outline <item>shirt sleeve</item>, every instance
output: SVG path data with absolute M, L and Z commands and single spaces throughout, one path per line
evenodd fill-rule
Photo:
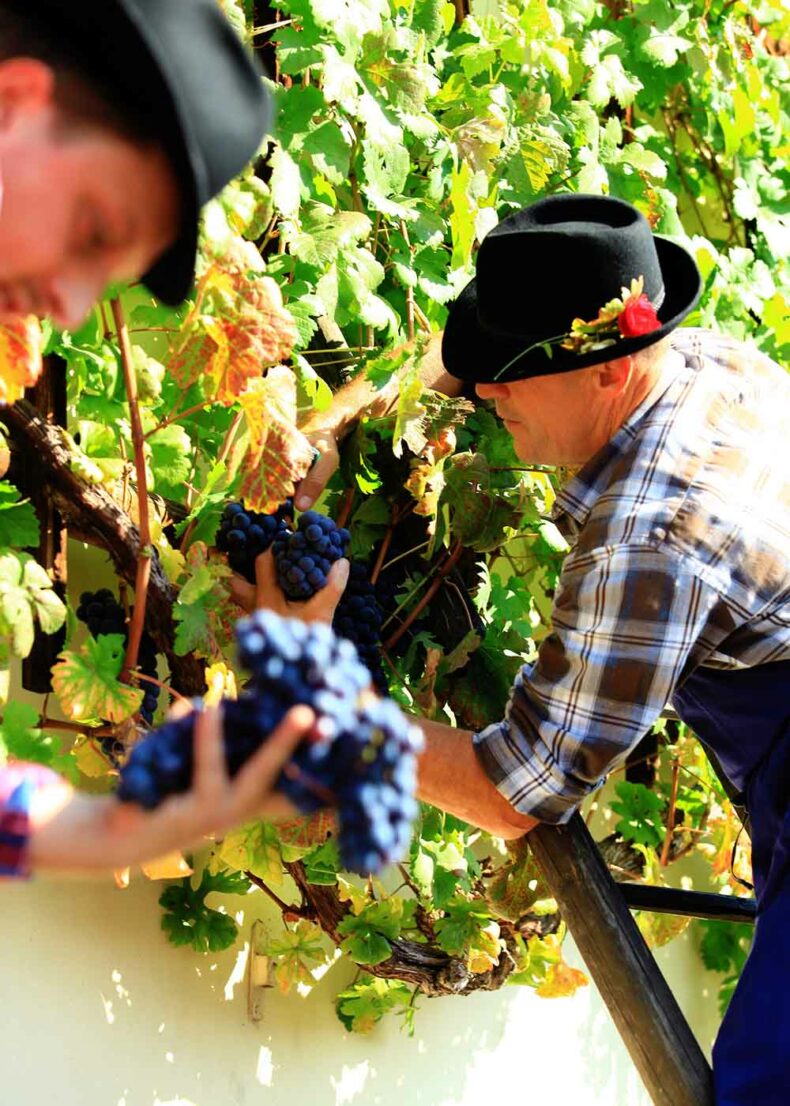
M 692 564 L 672 553 L 647 545 L 619 545 L 567 557 L 555 600 L 552 632 L 541 645 L 536 663 L 523 667 L 516 680 L 503 720 L 474 735 L 475 750 L 487 775 L 516 810 L 553 824 L 566 823 L 582 800 L 601 783 L 606 774 L 622 760 L 657 719 L 679 681 L 714 651 L 733 621 L 716 590 L 702 580 Z
M 27 845 L 29 837 L 29 813 L 31 800 L 37 788 L 56 782 L 59 778 L 53 771 L 38 765 L 19 763 L 0 767 L 0 878 L 24 878 L 30 875 L 27 859 Z

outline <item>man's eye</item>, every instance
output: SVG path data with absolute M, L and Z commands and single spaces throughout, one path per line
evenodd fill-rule
M 100 253 L 112 247 L 111 237 L 105 227 L 100 224 L 93 224 L 87 232 L 84 241 L 84 250 L 88 253 Z

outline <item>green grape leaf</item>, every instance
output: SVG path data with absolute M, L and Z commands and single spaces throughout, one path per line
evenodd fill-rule
M 336 996 L 336 1010 L 338 1017 L 347 1030 L 362 1033 L 370 1032 L 385 1014 L 399 1009 L 404 1010 L 409 1009 L 414 994 L 407 984 L 400 981 L 381 979 L 364 975 L 349 987 Z
M 147 440 L 151 451 L 151 463 L 154 474 L 156 491 L 160 494 L 177 497 L 183 493 L 183 487 L 192 470 L 193 462 L 193 448 L 191 439 L 183 427 L 174 423 L 158 431 Z
M 120 683 L 118 678 L 123 665 L 125 649 L 124 635 L 108 634 L 95 639 L 90 636 L 78 652 L 66 650 L 51 671 L 53 688 L 66 714 L 75 720 L 98 719 L 120 722 L 130 717 L 139 709 L 143 699 L 143 690 Z
M 625 839 L 649 847 L 657 848 L 661 846 L 665 835 L 663 819 L 666 808 L 666 801 L 642 784 L 632 783 L 622 780 L 614 787 L 619 799 L 611 802 L 611 809 L 621 816 L 614 829 Z
M 381 902 L 373 902 L 364 907 L 358 915 L 349 914 L 338 924 L 338 933 L 344 937 L 340 947 L 358 964 L 376 964 L 388 959 L 391 953 L 391 943 L 399 934 L 408 916 L 404 917 L 405 902 L 401 899 L 392 897 Z
M 34 508 L 30 502 L 22 500 L 16 487 L 4 479 L 0 484 L 0 548 L 9 546 L 19 548 L 38 546 L 39 541 L 39 525 Z
M 334 836 L 329 839 L 305 855 L 303 861 L 305 868 L 306 879 L 310 884 L 331 886 L 337 883 L 337 875 L 341 865 L 337 844 Z
M 466 951 L 468 947 L 481 939 L 482 931 L 488 927 L 493 919 L 489 908 L 479 900 L 469 900 L 456 896 L 444 906 L 445 915 L 436 922 L 434 926 L 438 943 L 442 949 L 451 954 L 460 954 Z
M 164 911 L 160 925 L 171 943 L 177 946 L 191 946 L 195 951 L 204 953 L 221 951 L 233 945 L 238 937 L 238 927 L 234 919 L 223 913 L 206 906 L 205 901 L 208 894 L 213 893 L 246 895 L 251 883 L 238 873 L 229 871 L 211 872 L 205 868 L 197 887 L 192 886 L 192 877 L 187 877 L 167 887 L 158 900 Z
M 61 741 L 56 737 L 46 733 L 38 727 L 39 717 L 38 713 L 30 704 L 12 700 L 5 705 L 0 730 L 0 763 L 8 756 L 14 760 L 37 763 L 50 767 L 66 775 L 75 783 L 78 775 L 77 767 L 73 757 L 67 752 L 61 752 Z
M 6 639 L 15 655 L 25 658 L 33 646 L 36 617 L 44 633 L 51 634 L 61 628 L 66 618 L 66 608 L 53 590 L 52 582 L 45 571 L 28 553 L 0 552 L 0 636 Z

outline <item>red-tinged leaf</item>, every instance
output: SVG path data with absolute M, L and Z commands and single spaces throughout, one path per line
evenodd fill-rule
M 293 319 L 283 304 L 281 292 L 275 281 L 259 272 L 260 258 L 250 244 L 237 239 L 221 257 L 212 262 L 199 280 L 195 308 L 188 317 L 171 356 L 169 367 L 181 387 L 185 388 L 202 379 L 206 400 L 231 406 L 251 381 L 259 377 L 265 369 L 289 359 L 298 335 Z
M 218 349 L 214 336 L 208 332 L 202 322 L 196 321 L 186 334 L 182 334 L 180 342 L 168 360 L 167 366 L 170 373 L 182 389 L 187 390 L 201 377 L 216 356 Z
M 42 370 L 42 336 L 39 321 L 35 316 L 8 317 L 0 320 L 0 404 L 12 404 L 22 397 L 25 389 L 35 384 Z
M 304 854 L 325 841 L 328 836 L 337 834 L 337 822 L 335 814 L 332 810 L 327 809 L 318 811 L 312 815 L 299 817 L 277 824 L 281 843 L 284 848 L 284 857 L 288 860 L 297 858 L 292 853 Z
M 312 446 L 295 425 L 296 407 L 296 389 L 295 378 L 290 370 L 280 367 L 270 371 L 265 378 L 253 380 L 239 401 L 246 418 L 249 435 L 249 447 L 241 463 L 242 477 L 239 493 L 248 508 L 266 513 L 274 511 L 287 498 L 293 494 L 296 485 L 308 471 L 313 458 Z

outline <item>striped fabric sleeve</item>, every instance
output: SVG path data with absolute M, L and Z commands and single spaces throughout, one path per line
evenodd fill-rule
M 552 633 L 542 643 L 536 663 L 523 667 L 513 688 L 504 719 L 474 735 L 475 748 L 484 770 L 515 810 L 553 824 L 566 823 L 580 803 L 627 754 L 659 716 L 680 678 L 713 652 L 729 621 L 722 616 L 720 596 L 680 558 L 649 545 L 607 547 L 567 558 L 555 602 Z
M 20 763 L 0 767 L 0 878 L 27 878 L 30 874 L 27 858 L 27 846 L 29 835 L 29 810 L 34 793 L 39 788 L 58 781 L 59 777 L 50 770 L 38 765 Z

